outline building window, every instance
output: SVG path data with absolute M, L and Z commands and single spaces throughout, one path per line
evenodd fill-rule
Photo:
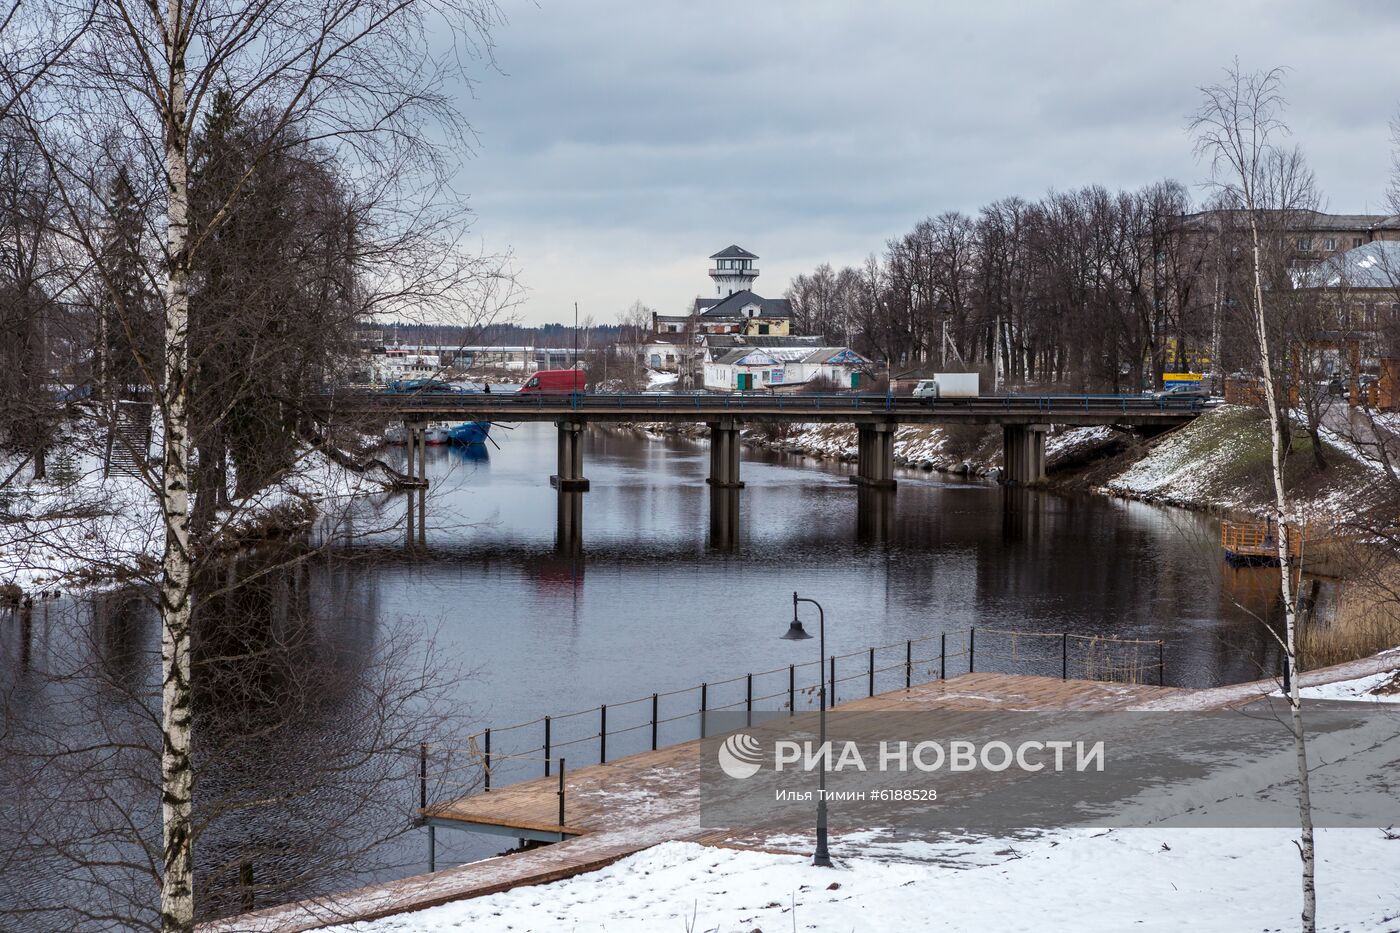
M 1363 238 L 1359 237 L 1352 237 L 1352 248 L 1358 248 L 1363 245 Z
M 1310 238 L 1298 238 L 1296 242 L 1297 248 L 1300 252 L 1310 252 L 1312 249 L 1312 242 Z
M 1324 241 L 1325 250 L 1331 251 L 1336 249 L 1336 238 L 1326 238 Z

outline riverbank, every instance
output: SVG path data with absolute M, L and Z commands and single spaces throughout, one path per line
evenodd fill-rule
M 9 601 L 130 583 L 151 577 L 158 568 L 164 542 L 164 526 L 157 498 L 146 479 L 128 472 L 104 472 L 105 438 L 91 420 L 77 418 L 64 425 L 63 439 L 48 451 L 46 477 L 35 479 L 31 464 L 0 458 L 0 472 L 14 476 L 0 493 L 0 596 Z M 307 535 L 318 519 L 340 512 L 356 499 L 392 487 L 393 476 L 372 466 L 363 472 L 350 468 L 344 454 L 332 455 L 304 444 L 297 452 L 294 467 L 263 488 L 218 510 L 213 518 L 216 547 L 234 548 Z
M 1107 426 L 1053 430 L 1046 442 L 1046 488 L 1099 494 L 1201 511 L 1262 516 L 1271 513 L 1273 494 L 1270 475 L 1268 425 L 1260 411 L 1243 406 L 1221 405 L 1186 425 L 1149 439 Z M 1384 493 L 1376 466 L 1335 431 L 1322 432 L 1327 470 L 1317 469 L 1308 437 L 1297 438 L 1288 461 L 1287 482 L 1300 512 L 1336 520 L 1361 512 Z M 1001 470 L 1001 429 L 996 426 L 944 425 L 902 425 L 894 437 L 894 463 L 900 468 L 973 477 L 997 478 Z M 747 446 L 829 461 L 855 462 L 857 450 L 856 428 L 845 424 L 802 424 L 794 425 L 754 425 L 744 428 L 741 438 Z M 621 427 L 660 437 L 675 436 L 702 440 L 709 433 L 703 424 L 637 423 Z

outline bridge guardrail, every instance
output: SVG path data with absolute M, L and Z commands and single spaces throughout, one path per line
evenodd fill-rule
M 335 396 L 350 403 L 383 410 L 412 407 L 422 410 L 458 411 L 465 408 L 501 412 L 558 409 L 580 412 L 610 412 L 630 408 L 696 412 L 702 415 L 755 410 L 805 412 L 901 412 L 916 413 L 972 411 L 1081 412 L 1092 414 L 1161 412 L 1189 414 L 1204 411 L 1208 405 L 1198 399 L 1175 399 L 1119 395 L 1021 395 L 983 396 L 961 399 L 924 400 L 905 396 L 845 394 L 784 395 L 751 393 L 668 395 L 624 393 L 605 393 L 464 395 L 429 393 L 404 395 L 374 392 L 339 392 Z

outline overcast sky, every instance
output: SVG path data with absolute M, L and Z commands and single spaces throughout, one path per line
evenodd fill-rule
M 477 213 L 475 232 L 490 250 L 512 249 L 525 291 L 519 317 L 525 323 L 571 320 L 573 301 L 603 324 L 635 300 L 672 314 L 709 289 L 706 256 L 734 242 L 760 255 L 759 294 L 780 297 L 792 276 L 819 263 L 854 263 L 923 217 L 953 208 L 970 212 L 991 199 L 1091 184 L 1132 188 L 1170 175 L 1194 186 L 1206 179 L 1184 127 L 1202 85 L 1216 80 L 1233 55 L 1247 68 L 1288 65 L 1289 122 L 1315 169 L 1329 209 L 1339 212 L 1382 211 L 1391 155 L 1388 122 L 1400 101 L 1400 5 L 1378 0 L 1228 0 L 997 2 L 751 2 L 656 0 L 499 0 L 508 21 L 495 31 L 499 72 L 487 74 L 463 107 L 481 140 L 477 154 L 463 163 L 459 178 Z

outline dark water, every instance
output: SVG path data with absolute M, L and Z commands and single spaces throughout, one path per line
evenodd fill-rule
M 735 520 L 733 499 L 711 502 L 706 443 L 597 431 L 588 436 L 584 468 L 593 488 L 581 498 L 581 541 L 572 540 L 547 476 L 554 471 L 554 428 L 526 424 L 501 436 L 502 447 L 474 457 L 449 448 L 429 449 L 426 552 L 413 557 L 391 552 L 357 583 L 378 617 L 413 616 L 438 630 L 441 648 L 473 669 L 458 690 L 482 725 L 505 725 L 610 703 L 609 731 L 645 723 L 650 704 L 619 708 L 621 702 L 808 660 L 816 644 L 784 641 L 793 590 L 824 604 L 830 655 L 887 645 L 876 666 L 896 665 L 904 656 L 903 642 L 948 632 L 963 652 L 968 628 L 1162 639 L 1166 683 L 1199 687 L 1254 678 L 1277 659 L 1254 613 L 1268 610 L 1258 571 L 1233 571 L 1221 562 L 1216 521 L 1194 513 L 1105 498 L 1021 491 L 906 471 L 894 496 L 863 495 L 848 482 L 850 468 L 785 454 L 745 451 Z M 1008 642 L 987 635 L 978 667 L 1060 674 L 1059 641 L 1023 643 L 1017 657 L 1041 657 L 1042 662 L 1010 662 Z M 572 754 L 577 764 L 596 762 L 596 713 L 553 724 L 554 754 Z M 468 858 L 499 848 L 499 841 L 463 841 L 460 833 L 439 832 L 440 859 Z M 867 659 L 841 660 L 842 698 L 865 692 Z M 497 750 L 539 746 L 540 726 L 496 736 Z M 609 740 L 610 757 L 636 749 L 650 739 L 646 728 Z M 742 682 L 710 690 L 710 707 L 743 700 Z M 662 717 L 696 708 L 698 692 L 672 697 Z M 694 720 L 663 727 L 661 740 L 691 738 Z M 785 672 L 756 685 L 756 696 L 782 690 Z M 880 690 L 902 685 L 902 670 L 880 674 Z M 385 504 L 383 516 L 402 519 L 403 501 Z M 966 670 L 965 654 L 948 661 L 949 674 Z M 402 529 L 380 540 L 397 548 Z M 932 639 L 914 654 L 937 654 Z
M 502 447 L 472 454 L 453 447 L 429 449 L 426 548 L 412 553 L 402 548 L 405 496 L 387 497 L 366 511 L 356 530 L 393 523 L 394 529 L 356 539 L 350 560 L 316 561 L 293 588 L 346 646 L 373 645 L 376 630 L 394 621 L 434 635 L 439 656 L 464 670 L 451 691 L 475 724 L 496 727 L 610 703 L 610 731 L 645 723 L 650 703 L 617 706 L 620 702 L 768 670 L 815 658 L 817 643 L 781 641 L 792 614 L 791 592 L 819 600 L 826 611 L 828 654 L 845 654 L 884 644 L 880 667 L 903 660 L 905 639 L 922 639 L 916 652 L 930 675 L 939 632 L 961 649 L 971 628 L 1162 640 L 1166 683 L 1201 687 L 1254 678 L 1277 659 L 1255 614 L 1268 612 L 1267 591 L 1258 572 L 1228 570 L 1220 558 L 1216 521 L 1193 513 L 1097 497 L 1030 492 L 906 471 L 894 495 L 863 494 L 848 482 L 849 469 L 789 455 L 744 451 L 742 491 L 711 498 L 706 444 L 594 431 L 587 436 L 584 460 L 592 491 L 563 501 L 548 485 L 556 454 L 551 424 L 494 430 Z M 1060 674 L 1059 643 L 1022 645 L 1013 662 L 1010 643 L 982 635 L 985 667 Z M 597 760 L 595 713 L 555 723 L 554 739 L 579 766 Z M 438 832 L 438 865 L 491 855 L 512 841 L 445 830 Z M 377 869 L 365 879 L 426 869 L 426 840 L 416 835 L 395 844 L 395 870 Z M 4 638 L 11 676 L 49 636 L 47 628 L 19 639 L 13 627 Z M 841 660 L 841 698 L 865 692 L 864 657 Z M 495 737 L 500 752 L 539 744 L 538 726 Z M 638 749 L 650 740 L 645 728 L 608 739 L 610 757 Z M 693 711 L 699 696 L 693 690 L 667 699 L 661 716 Z M 711 708 L 743 699 L 742 681 L 713 689 Z M 693 737 L 692 719 L 663 726 L 661 741 Z M 156 645 L 149 618 L 125 637 L 150 649 Z M 879 690 L 903 685 L 899 669 L 880 674 Z M 959 653 L 948 663 L 949 675 L 966 670 L 967 657 Z M 10 714 L 44 716 L 38 702 Z M 501 764 L 501 779 L 526 766 Z

